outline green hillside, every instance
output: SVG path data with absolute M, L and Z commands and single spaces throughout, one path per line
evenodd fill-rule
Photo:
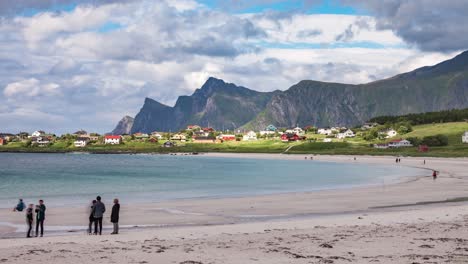
M 461 137 L 464 132 L 468 130 L 468 122 L 454 122 L 450 123 L 444 123 L 430 124 L 414 126 L 413 131 L 409 133 L 402 136 L 402 138 L 416 137 L 421 138 L 428 136 L 439 134 L 443 134 L 448 136 L 449 140 L 449 145 L 464 145 L 461 141 Z

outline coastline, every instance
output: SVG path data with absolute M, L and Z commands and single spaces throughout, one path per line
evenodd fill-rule
M 400 165 L 394 164 L 394 157 L 357 156 L 357 160 L 352 156 L 257 154 L 242 154 L 210 153 L 202 155 L 237 158 L 302 159 L 306 156 L 314 156 L 314 161 L 331 162 L 373 164 L 389 164 L 439 170 L 441 176 L 434 182 L 429 174 L 389 185 L 362 187 L 339 190 L 329 190 L 310 192 L 213 199 L 180 200 L 138 205 L 122 205 L 121 225 L 125 227 L 118 237 L 104 235 L 103 239 L 114 245 L 120 241 L 133 241 L 141 247 L 147 239 L 165 239 L 173 243 L 187 243 L 194 249 L 201 240 L 207 240 L 204 251 L 212 250 L 215 245 L 226 243 L 226 233 L 232 234 L 228 238 L 238 242 L 237 247 L 241 247 L 245 240 L 254 240 L 261 237 L 280 237 L 293 244 L 291 236 L 300 230 L 303 234 L 314 235 L 319 231 L 325 237 L 338 230 L 364 235 L 357 230 L 368 232 L 378 226 L 394 230 L 396 236 L 404 234 L 407 227 L 417 223 L 423 226 L 432 225 L 438 230 L 440 221 L 445 221 L 445 225 L 458 226 L 468 212 L 466 208 L 467 203 L 464 199 L 456 200 L 465 197 L 468 185 L 467 158 L 419 158 L 403 157 Z M 86 248 L 103 240 L 85 236 L 83 230 L 66 230 L 46 235 L 51 236 L 42 240 L 29 240 L 21 238 L 0 239 L 0 248 L 7 253 L 19 252 L 23 248 L 46 248 L 48 243 L 67 248 L 63 241 L 72 241 Z M 85 208 L 70 208 L 70 214 L 63 215 L 64 208 L 50 208 L 46 226 L 60 226 L 65 223 L 69 226 L 83 226 L 87 223 Z M 246 259 L 244 263 L 289 263 L 284 258 L 297 260 L 294 256 L 280 249 L 272 254 L 264 254 L 264 247 L 255 242 L 253 246 L 261 256 L 259 262 Z M 201 263 L 209 263 L 207 259 L 214 256 L 201 256 L 198 250 L 194 250 L 180 256 L 157 253 L 162 263 L 173 263 L 184 255 Z M 0 222 L 15 222 L 23 225 L 23 216 L 14 215 L 10 210 L 0 210 Z M 341 257 L 351 259 L 358 263 L 367 262 L 350 256 L 343 252 Z M 147 256 L 141 249 L 137 249 L 135 259 Z M 282 262 L 274 262 L 280 252 Z M 442 233 L 430 235 L 443 237 L 448 234 Z M 335 263 L 348 263 L 343 260 L 335 259 Z M 380 263 L 394 263 L 381 258 Z M 40 254 L 33 257 L 37 260 L 43 259 Z M 352 243 L 344 237 L 342 243 Z M 12 262 L 20 263 L 20 257 Z M 304 262 L 310 258 L 298 258 Z M 317 230 L 316 225 L 325 227 Z M 303 248 L 300 254 L 306 256 Z M 184 242 L 179 237 L 190 240 Z M 107 218 L 104 225 L 109 225 Z M 401 253 L 407 249 L 400 248 Z M 22 233 L 13 233 L 17 236 Z M 193 237 L 196 232 L 199 236 Z
M 468 153 L 463 148 L 455 151 L 435 147 L 429 152 L 419 152 L 412 149 L 401 148 L 385 149 L 373 149 L 375 148 L 363 149 L 334 148 L 303 150 L 295 150 L 293 147 L 292 150 L 286 152 L 286 148 L 277 149 L 259 148 L 249 150 L 241 149 L 227 149 L 219 148 L 215 145 L 205 148 L 202 143 L 200 149 L 196 148 L 194 149 L 182 147 L 165 148 L 161 147 L 143 148 L 120 148 L 112 149 L 113 145 L 108 149 L 90 149 L 86 148 L 82 149 L 78 148 L 73 149 L 65 148 L 5 148 L 0 146 L 0 153 L 11 153 L 52 154 L 65 154 L 69 153 L 90 154 L 97 154 L 101 155 L 110 154 L 134 154 L 163 155 L 173 154 L 180 155 L 215 154 L 236 154 L 243 155 L 260 154 L 258 155 L 269 154 L 298 155 L 344 156 L 367 156 L 382 157 L 391 156 L 395 157 L 399 156 L 429 158 L 433 157 L 444 158 L 468 158 Z

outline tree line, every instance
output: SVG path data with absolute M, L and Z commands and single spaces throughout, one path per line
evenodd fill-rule
M 430 112 L 414 114 L 410 114 L 397 116 L 381 116 L 375 117 L 370 119 L 369 122 L 373 122 L 381 124 L 391 123 L 408 122 L 414 125 L 437 123 L 458 122 L 468 120 L 468 108 L 463 109 L 457 109 L 447 110 L 435 112 Z

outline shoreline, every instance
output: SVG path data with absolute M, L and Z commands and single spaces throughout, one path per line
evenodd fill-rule
M 0 153 L 18 153 L 41 154 L 91 154 L 100 155 L 113 154 L 117 155 L 121 154 L 134 155 L 140 154 L 155 155 L 192 155 L 215 154 L 237 154 L 241 155 L 245 154 L 274 155 L 311 155 L 332 156 L 381 157 L 394 157 L 401 156 L 408 157 L 431 158 L 468 158 L 468 153 L 464 154 L 447 152 L 440 152 L 436 150 L 432 152 L 406 152 L 404 148 L 398 149 L 391 149 L 376 151 L 373 148 L 366 152 L 360 151 L 351 152 L 343 151 L 343 149 L 318 150 L 314 150 L 289 153 L 282 150 L 280 151 L 258 150 L 251 152 L 246 152 L 234 150 L 227 151 L 222 149 L 217 149 L 190 151 L 174 148 L 167 148 L 141 149 L 137 150 L 133 149 L 107 150 L 76 149 L 72 149 L 30 148 L 2 148 L 0 145 Z
M 139 208 L 131 208 L 132 204 L 123 204 L 128 207 L 128 213 L 123 217 L 128 219 L 125 225 L 130 226 L 175 226 L 238 223 L 264 221 L 269 221 L 277 219 L 292 219 L 305 216 L 314 217 L 322 215 L 369 211 L 373 208 L 390 208 L 408 204 L 411 206 L 433 201 L 441 203 L 446 200 L 464 197 L 461 192 L 456 191 L 448 197 L 425 193 L 425 198 L 420 200 L 415 197 L 407 200 L 395 199 L 391 197 L 386 197 L 377 202 L 370 202 L 366 194 L 371 193 L 378 195 L 400 192 L 409 186 L 415 190 L 424 189 L 424 186 L 416 186 L 421 182 L 426 182 L 430 179 L 429 175 L 420 175 L 409 178 L 405 177 L 389 184 L 361 186 L 346 188 L 338 188 L 313 191 L 293 192 L 225 197 L 188 198 L 138 204 Z M 421 167 L 420 158 L 403 158 L 403 164 L 394 165 L 394 157 L 388 156 L 383 157 L 367 156 L 361 156 L 354 161 L 354 156 L 328 155 L 313 155 L 315 161 L 323 162 L 354 163 L 370 165 L 385 165 L 404 166 L 429 170 L 438 168 Z M 84 227 L 86 211 L 86 206 L 60 206 L 50 209 L 51 216 L 57 220 L 48 223 L 50 227 L 61 230 L 63 226 Z M 306 155 L 298 154 L 243 154 L 221 153 L 207 153 L 200 156 L 215 157 L 297 160 L 303 160 Z M 22 217 L 12 215 L 9 209 L 0 209 L 0 222 L 6 222 L 20 226 L 24 224 Z M 355 205 L 349 206 L 338 206 L 341 198 L 355 196 Z M 454 159 L 426 158 L 428 162 L 441 162 L 448 161 L 457 163 L 467 161 L 463 158 Z M 270 203 L 293 203 L 292 209 L 285 206 L 273 207 Z M 59 212 L 64 209 L 72 211 L 72 217 L 63 217 Z M 307 204 L 308 199 L 317 201 L 328 202 L 323 205 L 316 202 L 311 202 L 312 211 Z M 330 201 L 325 201 L 324 197 L 333 197 Z M 0 230 L 0 237 L 5 237 L 5 233 Z M 147 211 L 150 211 L 152 216 L 148 217 Z M 444 173 L 440 176 L 449 177 Z M 412 196 L 405 191 L 405 195 Z M 224 211 L 218 208 L 227 208 Z M 259 213 L 257 207 L 261 208 Z M 14 233 L 22 232 L 18 230 Z M 250 204 L 253 206 L 244 206 Z

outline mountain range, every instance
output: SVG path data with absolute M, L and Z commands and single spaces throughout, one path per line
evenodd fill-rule
M 178 131 L 192 124 L 212 127 L 219 130 L 250 129 L 262 129 L 270 124 L 280 127 L 287 127 L 313 125 L 322 127 L 339 125 L 344 126 L 353 126 L 361 124 L 373 117 L 384 115 L 399 115 L 468 107 L 468 50 L 453 58 L 433 66 L 424 67 L 383 80 L 357 85 L 303 80 L 284 91 L 260 92 L 210 77 L 202 87 L 189 96 L 180 96 L 173 107 L 162 104 L 147 97 L 140 111 L 135 117 L 131 129 L 127 122 L 126 130 L 122 130 L 122 123 L 112 132 L 118 134 L 124 132 L 128 133 L 160 131 Z

